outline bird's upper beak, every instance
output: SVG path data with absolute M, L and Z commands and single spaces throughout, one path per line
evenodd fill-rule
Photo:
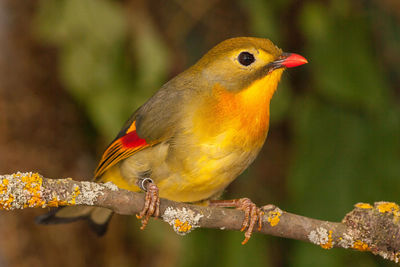
M 276 60 L 271 63 L 273 67 L 273 69 L 284 68 L 289 68 L 299 66 L 308 63 L 307 59 L 306 59 L 302 56 L 298 54 L 292 53 L 282 53 L 278 60 Z

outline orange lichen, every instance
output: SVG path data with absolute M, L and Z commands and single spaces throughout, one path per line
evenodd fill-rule
M 190 231 L 192 228 L 192 227 L 187 221 L 183 222 L 178 219 L 175 219 L 174 226 L 174 228 L 178 231 L 182 233 L 186 233 Z
M 40 207 L 45 204 L 45 202 L 42 198 L 42 185 L 43 181 L 41 176 L 37 173 L 32 173 L 34 174 L 21 176 L 17 175 L 14 175 L 15 178 L 20 178 L 20 179 L 25 185 L 23 189 L 27 191 L 31 197 L 28 201 L 26 205 L 23 206 L 32 207 Z
M 9 195 L 7 199 L 0 199 L 0 209 L 4 209 L 6 210 L 10 208 L 10 203 L 13 199 L 12 195 Z M 9 181 L 5 178 L 0 181 L 0 194 L 5 194 L 7 193 Z
M 382 213 L 394 213 L 398 214 L 399 210 L 400 210 L 399 206 L 395 203 L 391 202 L 380 202 L 377 206 L 378 211 Z
M 199 222 L 203 215 L 192 210 L 184 207 L 182 209 L 169 207 L 163 212 L 162 219 L 172 226 L 175 232 L 180 235 L 184 235 L 190 232 L 194 229 L 199 227 Z
M 356 240 L 358 241 L 355 241 L 352 247 L 354 249 L 361 251 L 370 251 L 370 247 L 364 242 L 360 240 Z
M 54 196 L 51 200 L 46 203 L 47 208 L 48 207 L 52 207 L 67 206 L 74 205 L 68 201 L 62 200 L 58 200 L 60 199 L 56 196 Z
M 58 202 L 60 202 L 58 198 L 55 196 L 54 196 L 52 200 L 48 201 L 47 206 L 50 207 L 57 207 L 61 204 Z
M 366 209 L 371 209 L 374 207 L 368 203 L 358 203 L 355 205 L 357 208 Z
M 58 196 L 53 196 L 53 198 L 45 204 L 47 205 L 45 206 L 51 207 L 68 206 L 75 205 L 77 196 L 81 194 L 79 186 L 75 186 L 74 189 L 74 191 L 70 199 L 71 200 L 60 200 Z
M 67 206 L 70 204 L 66 201 L 64 200 L 60 200 L 62 201 L 59 201 L 59 205 L 62 206 Z
M 1 199 L 0 200 L 0 210 L 9 210 L 13 207 L 11 205 L 14 200 L 14 197 L 11 193 L 9 196 L 8 194 L 8 199 L 5 200 Z
M 44 178 L 37 173 L 30 173 L 32 172 L 22 173 L 18 172 L 13 174 L 0 176 L 0 209 L 5 209 L 10 210 L 27 208 L 69 206 L 78 204 L 93 205 L 96 199 L 102 192 L 105 188 L 115 190 L 111 185 L 105 186 L 98 184 L 93 184 L 89 182 L 81 182 L 79 187 L 77 184 L 70 184 L 71 178 L 64 179 L 56 181 L 50 180 L 46 182 Z M 52 185 L 62 185 L 62 186 L 59 194 L 56 190 L 52 192 Z
M 45 202 L 39 195 L 39 197 L 37 196 L 32 196 L 31 199 L 28 200 L 28 207 L 42 207 Z
M 320 244 L 321 247 L 325 249 L 331 249 L 333 246 L 333 242 L 332 235 L 333 231 L 331 230 L 329 230 L 328 239 L 328 241 L 326 243 Z
M 393 261 L 397 263 L 400 261 L 400 252 L 396 252 L 393 257 Z
M 270 211 L 268 214 L 268 219 L 267 219 L 270 224 L 272 227 L 276 226 L 279 222 L 280 221 L 280 217 L 282 214 L 283 213 L 279 210 L 273 210 L 275 211 Z
M 2 181 L 2 183 L 0 183 L 0 194 L 5 194 L 3 193 L 7 192 L 7 187 L 9 183 L 9 181 L 8 180 L 4 178 Z
M 77 196 L 81 194 L 79 187 L 80 186 L 75 186 L 73 194 L 71 200 L 69 201 L 68 202 L 69 205 L 74 205 L 76 204 L 76 200 Z

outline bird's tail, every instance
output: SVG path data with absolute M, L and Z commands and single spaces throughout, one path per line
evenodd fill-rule
M 46 214 L 41 215 L 36 218 L 36 223 L 41 224 L 57 224 L 68 223 L 82 219 L 87 220 L 91 228 L 94 232 L 100 236 L 105 234 L 109 222 L 112 216 L 113 212 L 109 209 L 96 207 L 74 206 L 70 206 L 68 207 L 63 207 L 57 208 L 53 210 Z

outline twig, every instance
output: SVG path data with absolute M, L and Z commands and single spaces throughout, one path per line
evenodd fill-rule
M 272 205 L 263 206 L 265 213 L 263 220 L 264 224 L 260 232 L 265 234 L 310 242 L 327 249 L 335 247 L 350 248 L 361 251 L 368 251 L 398 263 L 400 258 L 400 209 L 397 204 L 389 202 L 378 202 L 373 205 L 365 203 L 358 203 L 352 211 L 347 214 L 341 222 L 322 221 L 286 212 Z M 17 173 L 10 175 L 0 175 L 0 209 L 9 210 L 28 208 L 39 208 L 78 205 L 98 206 L 108 208 L 121 215 L 132 215 L 137 213 L 142 209 L 144 202 L 143 194 L 120 189 L 111 183 L 78 182 L 71 179 L 47 179 L 36 173 Z M 160 209 L 162 219 L 170 224 L 178 234 L 186 234 L 195 228 L 214 228 L 224 230 L 240 230 L 244 216 L 243 211 L 213 207 L 199 206 L 175 202 L 162 198 Z

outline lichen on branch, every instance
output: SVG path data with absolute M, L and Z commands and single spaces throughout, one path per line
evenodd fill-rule
M 95 201 L 100 195 L 104 194 L 104 189 L 117 190 L 119 189 L 111 183 L 102 184 L 89 182 L 74 182 L 71 178 L 63 179 L 49 179 L 43 178 L 40 174 L 31 172 L 25 173 L 18 173 L 0 176 L 0 209 L 7 210 L 11 210 L 27 208 L 40 208 L 66 206 L 77 205 L 94 205 Z
M 358 203 L 352 211 L 347 214 L 341 222 L 335 222 L 323 221 L 286 212 L 273 205 L 262 206 L 264 213 L 262 220 L 263 226 L 259 232 L 271 235 L 305 241 L 318 245 L 324 249 L 330 249 L 335 247 L 348 248 L 360 251 L 367 251 L 398 263 L 400 259 L 400 208 L 396 203 L 388 202 L 378 202 L 373 205 L 366 203 Z M 108 208 L 121 215 L 134 215 L 142 210 L 144 203 L 144 194 L 120 189 L 112 183 L 79 182 L 71 179 L 52 179 L 44 178 L 40 174 L 28 172 L 8 175 L 0 175 L 0 209 L 9 211 L 17 209 L 55 207 L 77 205 L 95 206 Z M 194 205 L 175 202 L 161 198 L 160 215 L 179 234 L 186 234 L 198 227 L 240 231 L 244 217 L 244 213 L 238 210 Z

